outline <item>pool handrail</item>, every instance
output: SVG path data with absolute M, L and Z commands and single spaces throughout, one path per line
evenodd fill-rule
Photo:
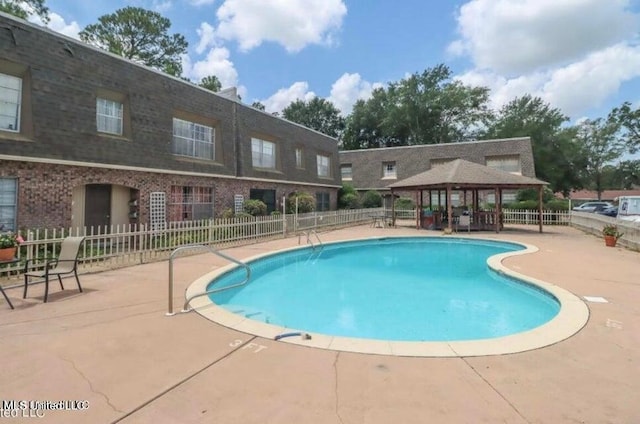
M 242 282 L 225 287 L 208 290 L 204 292 L 194 294 L 187 298 L 181 312 L 185 313 L 190 311 L 189 304 L 193 299 L 213 293 L 241 286 L 247 283 L 251 276 L 251 270 L 249 265 L 228 255 L 223 253 L 212 247 L 204 244 L 191 244 L 180 246 L 173 250 L 169 258 L 169 272 L 168 295 L 168 312 L 164 315 L 169 316 L 174 316 L 173 307 L 173 260 L 177 253 L 184 250 L 195 249 L 204 249 L 220 257 L 236 264 L 244 268 L 246 272 L 246 277 Z
M 319 245 L 321 250 L 324 246 L 319 236 L 315 230 L 311 230 L 309 231 L 303 231 L 301 235 L 305 235 L 307 244 L 310 244 L 313 250 L 315 251 L 317 245 Z M 315 245 L 311 239 L 311 235 L 315 235 L 316 238 L 318 243 L 316 244 Z M 300 236 L 298 238 L 298 244 L 300 244 Z

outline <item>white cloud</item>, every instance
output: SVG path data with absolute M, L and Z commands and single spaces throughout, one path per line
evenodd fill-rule
M 510 78 L 488 71 L 471 71 L 456 77 L 465 84 L 485 86 L 491 89 L 492 94 L 491 99 L 492 107 L 497 109 L 517 97 L 527 94 L 539 97 L 553 106 L 561 109 L 564 113 L 573 118 L 580 117 L 590 109 L 602 105 L 608 97 L 617 92 L 623 83 L 640 76 L 640 46 L 632 46 L 622 43 L 588 55 L 584 59 L 565 66 Z
M 299 51 L 309 44 L 332 44 L 336 33 L 340 28 L 347 9 L 342 0 L 281 0 L 275 1 L 253 0 L 226 0 L 217 11 L 219 22 L 217 34 L 220 38 L 227 40 L 234 40 L 238 42 L 241 50 L 247 51 L 260 45 L 265 41 L 269 41 L 281 44 L 288 52 L 295 52 Z
M 268 98 L 260 101 L 265 107 L 265 111 L 271 113 L 280 112 L 290 104 L 298 99 L 306 102 L 311 100 L 316 96 L 314 92 L 309 91 L 309 87 L 307 82 L 296 82 L 289 87 L 280 89 L 274 94 Z
M 630 0 L 518 0 L 470 0 L 459 9 L 458 25 L 461 38 L 452 42 L 448 48 L 449 53 L 455 55 L 468 55 L 474 65 L 473 69 L 457 77 L 466 84 L 488 86 L 491 90 L 491 105 L 497 109 L 518 96 L 530 94 L 541 98 L 572 118 L 577 118 L 602 105 L 620 89 L 621 84 L 640 76 L 640 46 L 634 41 L 640 26 L 640 15 L 629 11 Z
M 351 113 L 353 105 L 357 100 L 361 99 L 366 100 L 370 98 L 374 88 L 383 87 L 380 83 L 372 83 L 362 80 L 360 74 L 356 73 L 353 74 L 345 73 L 332 85 L 330 95 L 328 99 L 340 110 L 342 115 L 345 116 Z
M 50 12 L 49 15 L 50 20 L 46 25 L 39 16 L 35 15 L 30 15 L 28 18 L 29 21 L 35 23 L 39 25 L 46 26 L 52 30 L 70 37 L 77 39 L 79 39 L 79 33 L 81 30 L 80 26 L 75 20 L 70 23 L 66 23 L 63 17 L 56 13 Z
M 553 65 L 564 65 L 593 51 L 608 47 L 631 37 L 638 31 L 639 17 L 628 10 L 629 0 L 518 0 L 470 0 L 459 9 L 458 26 L 461 37 L 449 46 L 449 52 L 453 54 L 469 53 L 478 68 L 492 70 L 502 74 L 511 75 Z
M 193 62 L 187 55 L 183 56 L 183 73 L 197 83 L 203 78 L 207 76 L 214 75 L 219 79 L 223 88 L 237 86 L 238 82 L 238 73 L 233 64 L 229 59 L 230 54 L 228 49 L 221 47 L 215 47 L 210 49 L 207 55 L 204 59 Z
M 581 113 L 585 110 L 585 105 L 592 106 L 601 106 L 608 97 L 619 90 L 621 84 L 634 78 L 640 77 L 640 46 L 631 46 L 624 44 L 619 44 L 590 55 L 583 60 L 553 71 L 549 80 L 542 89 L 542 97 L 551 104 L 555 105 L 571 116 Z
M 206 22 L 202 22 L 199 27 L 196 31 L 200 38 L 197 45 L 195 49 L 198 54 L 202 54 L 208 47 L 213 47 L 217 46 L 215 32 L 215 28 Z
M 170 0 L 164 0 L 166 1 L 158 0 L 153 0 L 152 5 L 152 9 L 157 12 L 162 14 L 166 12 L 172 8 L 172 1 Z

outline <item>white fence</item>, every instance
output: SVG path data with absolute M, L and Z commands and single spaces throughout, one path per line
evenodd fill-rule
M 539 212 L 534 210 L 524 210 L 502 209 L 503 217 L 503 224 L 512 224 L 539 225 Z M 542 221 L 543 225 L 570 225 L 571 219 L 571 215 L 569 211 L 556 211 L 542 210 Z
M 24 260 L 57 256 L 61 240 L 67 236 L 85 236 L 86 238 L 81 248 L 80 261 L 82 268 L 113 268 L 166 259 L 176 247 L 188 244 L 204 244 L 222 248 L 253 243 L 312 230 L 319 231 L 371 222 L 371 215 L 385 212 L 382 208 L 369 209 L 345 210 L 284 215 L 278 214 L 272 216 L 177 222 L 166 223 L 162 229 L 143 224 L 102 227 L 32 230 L 20 231 L 25 240 L 18 250 L 18 258 L 22 261 L 11 265 L 0 265 L 0 278 L 13 278 L 19 275 Z
M 618 244 L 634 250 L 640 251 L 640 223 L 621 220 L 615 218 L 593 213 L 581 212 L 571 212 L 571 226 L 588 233 L 602 237 L 602 230 L 605 225 L 610 224 L 617 224 L 619 231 L 624 235 L 618 239 Z

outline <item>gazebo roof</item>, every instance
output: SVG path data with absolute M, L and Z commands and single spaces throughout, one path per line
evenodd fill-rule
M 479 164 L 461 159 L 457 159 L 445 164 L 439 165 L 429 170 L 400 181 L 387 185 L 392 189 L 412 189 L 445 187 L 451 185 L 458 187 L 475 188 L 514 187 L 538 187 L 549 183 L 537 179 L 514 174 L 498 170 Z

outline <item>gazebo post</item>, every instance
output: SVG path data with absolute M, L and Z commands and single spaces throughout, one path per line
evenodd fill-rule
M 452 194 L 452 189 L 451 184 L 447 184 L 446 187 L 446 195 L 447 207 L 448 225 L 448 229 L 451 233 L 452 231 L 452 219 L 453 215 L 451 198 Z
M 539 206 L 538 210 L 539 214 L 539 232 L 542 233 L 543 231 L 543 215 L 542 211 L 543 205 L 542 206 L 543 198 L 543 187 L 541 184 L 538 189 L 539 195 Z
M 494 217 L 495 229 L 496 233 L 499 233 L 499 210 L 500 206 L 499 195 L 499 189 L 498 187 L 494 187 L 494 202 L 495 200 Z
M 423 195 L 422 190 L 417 190 L 415 196 L 416 194 L 416 203 L 418 207 L 417 209 L 416 218 L 416 229 L 420 229 L 421 227 L 421 213 L 423 206 Z

